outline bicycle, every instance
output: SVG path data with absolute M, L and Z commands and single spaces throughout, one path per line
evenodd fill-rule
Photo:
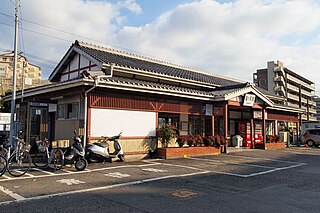
M 7 159 L 7 155 L 8 151 L 7 148 L 8 140 L 7 135 L 3 134 L 1 134 L 0 137 L 0 178 L 6 171 L 8 162 Z
M 6 156 L 8 156 L 4 153 L 6 153 L 6 151 L 4 147 L 3 145 L 4 144 L 0 145 L 0 177 L 4 174 L 7 168 L 8 160 L 7 162 Z
M 18 137 L 14 136 L 14 139 L 18 140 L 17 141 L 17 145 L 15 149 L 11 155 L 8 161 L 7 168 L 9 174 L 15 177 L 19 177 L 23 175 L 28 172 L 31 166 L 31 158 L 29 154 L 31 146 Z
M 49 143 L 48 139 L 46 139 L 42 141 L 37 141 L 38 152 L 34 155 L 33 160 L 33 164 L 37 167 L 48 167 L 55 170 L 61 170 L 64 164 L 64 154 L 61 149 L 57 148 L 58 149 L 51 149 L 50 153 L 49 150 Z

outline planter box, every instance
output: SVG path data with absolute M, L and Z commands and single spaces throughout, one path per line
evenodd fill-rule
M 164 157 L 165 159 L 174 158 L 180 158 L 188 156 L 210 155 L 212 155 L 221 154 L 220 148 L 212 147 L 170 147 L 168 148 L 157 148 L 157 155 L 160 157 Z
M 265 150 L 272 150 L 285 149 L 286 147 L 286 143 L 284 142 L 279 142 L 277 143 L 266 143 L 265 146 Z

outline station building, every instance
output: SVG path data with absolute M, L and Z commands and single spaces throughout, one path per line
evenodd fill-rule
M 123 131 L 121 142 L 126 155 L 138 155 L 145 156 L 150 148 L 155 147 L 156 129 L 164 123 L 168 123 L 176 126 L 179 135 L 221 135 L 227 140 L 225 151 L 232 145 L 231 138 L 235 135 L 241 135 L 243 139 L 243 146 L 250 148 L 259 148 L 264 149 L 268 135 L 280 135 L 283 141 L 287 140 L 285 123 L 292 122 L 299 127 L 299 115 L 305 112 L 299 108 L 281 104 L 282 98 L 256 86 L 255 84 L 231 78 L 199 71 L 164 61 L 94 45 L 83 42 L 75 41 L 67 51 L 49 77 L 51 84 L 25 90 L 23 94 L 23 102 L 21 102 L 21 93 L 17 93 L 17 108 L 19 127 L 26 130 L 25 139 L 34 146 L 35 141 L 47 137 L 50 141 L 70 139 L 73 135 L 73 131 L 77 130 L 84 138 L 85 144 L 91 143 L 99 139 L 104 135 L 111 136 Z M 10 101 L 10 96 L 6 96 L 5 100 Z

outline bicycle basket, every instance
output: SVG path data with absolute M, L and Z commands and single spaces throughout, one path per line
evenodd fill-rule
M 45 152 L 45 142 L 43 141 L 36 141 L 37 146 L 38 150 L 38 152 Z

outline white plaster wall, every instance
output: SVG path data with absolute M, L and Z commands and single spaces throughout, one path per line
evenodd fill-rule
M 70 79 L 73 79 L 78 77 L 78 75 L 79 77 L 78 72 L 74 72 L 70 73 Z
M 68 75 L 61 75 L 61 81 L 65 81 L 68 80 Z
M 80 60 L 80 65 L 81 69 L 82 67 L 86 67 L 89 66 L 89 60 L 83 56 L 79 56 L 81 57 Z
M 79 62 L 79 56 L 77 53 L 77 56 L 76 54 L 70 63 L 70 71 L 71 71 L 75 70 L 79 68 L 78 66 Z
M 91 122 L 90 127 L 91 137 L 111 136 L 116 135 L 123 131 L 122 136 L 156 136 L 156 113 L 154 112 L 131 111 L 125 110 L 101 109 L 91 109 Z

